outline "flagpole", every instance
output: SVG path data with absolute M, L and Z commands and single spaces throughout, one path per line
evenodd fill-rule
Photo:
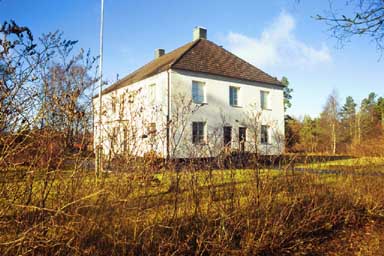
M 103 41 L 104 19 L 104 0 L 101 0 L 101 9 L 100 28 L 99 43 L 100 41 L 99 56 L 99 102 L 98 107 L 99 105 L 98 118 L 98 125 L 97 142 L 95 166 L 96 168 L 95 173 L 96 171 L 96 179 L 97 179 L 102 171 L 102 89 L 103 83 L 102 79 L 103 73 Z

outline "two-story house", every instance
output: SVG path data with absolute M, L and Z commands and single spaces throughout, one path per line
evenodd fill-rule
M 155 59 L 107 88 L 102 93 L 103 109 L 101 126 L 97 117 L 98 103 L 98 95 L 94 97 L 95 121 L 95 144 L 101 139 L 104 154 L 109 155 L 121 154 L 142 155 L 150 151 L 162 157 L 199 157 L 216 156 L 223 152 L 236 151 L 257 152 L 261 154 L 281 154 L 284 149 L 284 116 L 283 93 L 284 87 L 278 80 L 207 39 L 207 30 L 197 26 L 193 32 L 193 41 L 186 44 L 166 54 L 163 49 L 156 49 Z

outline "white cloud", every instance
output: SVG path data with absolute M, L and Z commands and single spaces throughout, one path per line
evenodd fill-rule
M 274 21 L 271 25 L 266 28 L 258 38 L 253 38 L 239 33 L 231 32 L 225 38 L 229 50 L 255 65 L 262 68 L 268 68 L 293 66 L 298 67 L 307 67 L 327 63 L 331 61 L 331 55 L 328 48 L 324 43 L 320 48 L 315 48 L 303 42 L 296 37 L 294 33 L 295 27 L 296 26 L 294 18 L 286 12 L 282 12 Z

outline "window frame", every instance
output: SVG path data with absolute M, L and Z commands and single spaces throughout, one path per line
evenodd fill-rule
M 261 90 L 260 93 L 260 106 L 262 110 L 270 110 L 270 91 L 265 90 Z
M 192 91 L 191 89 L 192 97 L 192 102 L 196 104 L 207 104 L 206 93 L 206 84 L 205 82 L 193 80 L 192 83 Z M 198 91 L 196 97 L 198 97 L 202 96 L 202 100 L 200 101 L 196 100 L 194 92 L 194 89 L 196 85 L 197 85 L 201 86 L 202 90 L 202 95 L 199 95 Z M 198 86 L 197 88 L 199 88 Z
M 207 143 L 206 136 L 206 122 L 202 121 L 195 121 L 197 122 L 192 122 L 192 144 L 197 145 L 203 145 Z M 196 131 L 198 131 L 196 135 L 195 133 L 195 125 L 199 125 L 202 124 L 202 133 L 201 135 L 199 131 L 201 127 L 196 127 L 197 130 Z M 197 135 L 197 139 L 196 137 Z
M 229 86 L 229 105 L 233 107 L 239 107 L 240 105 L 240 87 L 236 86 Z M 236 97 L 232 99 L 232 96 L 231 98 L 233 92 L 236 92 Z M 236 99 L 236 102 L 232 102 L 232 100 L 233 100 Z

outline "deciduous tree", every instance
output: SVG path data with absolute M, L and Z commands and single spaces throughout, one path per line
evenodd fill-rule
M 337 149 L 338 135 L 338 131 L 339 117 L 338 115 L 339 111 L 339 106 L 337 93 L 338 92 L 334 91 L 328 96 L 328 98 L 324 107 L 323 111 L 320 116 L 321 121 L 321 125 L 323 129 L 323 134 L 325 138 L 329 137 L 329 141 L 331 145 L 331 151 L 334 155 L 335 154 Z
M 340 42 L 344 42 L 348 40 L 352 37 L 363 36 L 370 38 L 375 42 L 377 47 L 380 51 L 384 51 L 384 1 L 380 0 L 345 0 L 343 6 L 340 6 L 341 1 L 330 0 L 330 11 L 324 15 L 316 15 L 317 19 L 325 22 L 329 27 L 331 32 Z

